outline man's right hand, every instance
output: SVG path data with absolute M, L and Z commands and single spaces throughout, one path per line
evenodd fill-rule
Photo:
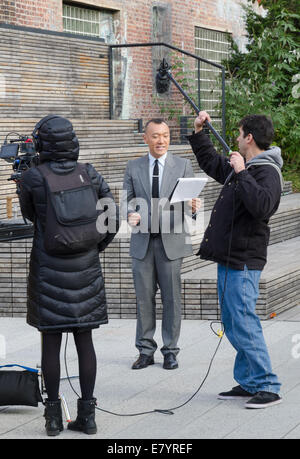
M 204 111 L 200 111 L 198 117 L 196 118 L 194 123 L 195 133 L 202 131 L 203 127 L 203 125 L 207 119 L 208 122 L 212 122 L 211 121 L 210 115 L 206 112 Z
M 137 226 L 139 223 L 141 219 L 141 215 L 138 213 L 132 213 L 128 214 L 128 221 L 129 225 L 133 226 Z

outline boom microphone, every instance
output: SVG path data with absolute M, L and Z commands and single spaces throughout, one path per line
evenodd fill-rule
M 165 93 L 169 90 L 170 84 L 170 80 L 168 74 L 169 66 L 167 62 L 164 58 L 159 67 L 158 72 L 156 76 L 156 89 L 157 93 L 161 94 Z
M 170 67 L 165 58 L 164 58 L 161 63 L 156 76 L 156 89 L 157 93 L 162 94 L 167 92 L 170 85 L 171 80 L 177 88 L 182 94 L 196 112 L 198 116 L 200 110 L 195 104 L 191 98 L 190 98 L 179 84 L 172 75 L 170 71 Z M 207 120 L 205 124 L 220 143 L 224 149 L 228 153 L 232 151 L 225 141 Z

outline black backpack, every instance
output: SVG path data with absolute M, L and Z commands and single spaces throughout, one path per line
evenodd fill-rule
M 46 184 L 47 198 L 46 223 L 44 237 L 44 246 L 47 253 L 55 256 L 76 254 L 84 252 L 97 246 L 104 236 L 97 231 L 96 223 L 99 213 L 96 208 L 98 198 L 90 177 L 84 164 L 78 163 L 72 172 L 65 174 L 57 174 L 52 171 L 50 167 L 45 164 L 41 164 L 37 168 L 43 176 Z

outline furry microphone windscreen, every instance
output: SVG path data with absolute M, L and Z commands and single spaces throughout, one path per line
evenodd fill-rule
M 163 59 L 158 70 L 158 72 L 156 76 L 156 82 L 155 80 L 156 85 L 156 89 L 157 93 L 162 94 L 168 92 L 170 85 L 170 80 L 168 74 L 169 66 L 165 59 Z

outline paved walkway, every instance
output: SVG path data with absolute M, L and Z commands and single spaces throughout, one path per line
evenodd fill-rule
M 274 368 L 282 383 L 283 403 L 265 410 L 246 410 L 242 401 L 219 401 L 216 396 L 219 391 L 230 389 L 235 383 L 232 378 L 232 366 L 235 353 L 225 337 L 222 341 L 207 379 L 202 388 L 190 402 L 174 411 L 174 415 L 154 413 L 137 416 L 117 416 L 97 410 L 98 434 L 89 436 L 64 430 L 57 439 L 89 438 L 108 439 L 164 439 L 171 441 L 178 439 L 215 439 L 278 438 L 300 439 L 300 306 L 262 323 Z M 124 415 L 156 409 L 170 409 L 182 404 L 192 396 L 202 382 L 219 340 L 211 331 L 209 321 L 191 320 L 183 321 L 180 344 L 182 349 L 179 355 L 179 369 L 172 371 L 162 369 L 162 357 L 158 351 L 155 356 L 155 365 L 139 371 L 129 369 L 137 354 L 134 346 L 135 320 L 114 320 L 94 332 L 94 339 L 98 360 L 98 372 L 95 393 L 100 408 Z M 37 331 L 26 324 L 24 318 L 4 318 L 0 317 L 0 364 L 17 363 L 35 367 L 40 360 L 40 337 Z M 46 439 L 43 414 L 43 404 L 38 407 L 0 407 L 0 439 Z M 61 392 L 65 395 L 72 419 L 76 412 L 76 397 L 66 379 L 61 381 Z M 72 335 L 70 336 L 67 351 L 68 370 L 70 375 L 78 375 L 76 354 Z M 66 375 L 62 348 L 62 378 Z M 72 380 L 75 390 L 79 391 L 78 378 Z M 161 345 L 160 322 L 156 340 Z

